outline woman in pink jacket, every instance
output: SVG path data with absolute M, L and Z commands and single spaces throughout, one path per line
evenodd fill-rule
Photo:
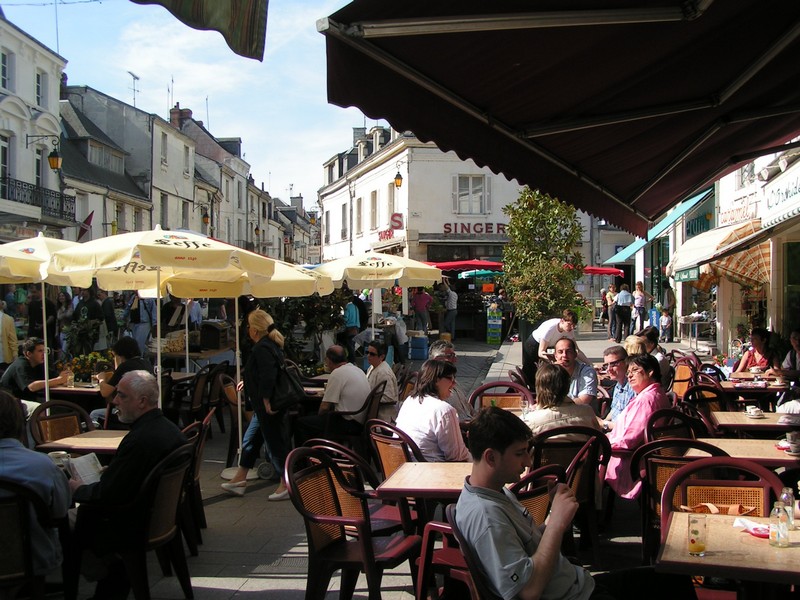
M 632 453 L 645 442 L 645 431 L 648 419 L 657 410 L 670 407 L 670 403 L 660 384 L 661 376 L 657 359 L 649 354 L 638 354 L 629 358 L 627 372 L 628 382 L 636 395 L 621 413 L 615 422 L 615 427 L 607 434 L 612 448 L 612 456 L 607 466 L 606 480 L 613 490 L 622 498 L 633 499 L 639 495 L 641 482 L 633 483 L 630 471 L 630 461 Z

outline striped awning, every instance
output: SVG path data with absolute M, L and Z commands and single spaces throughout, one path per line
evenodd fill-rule
M 678 249 L 666 269 L 667 275 L 703 290 L 709 290 L 721 276 L 742 285 L 754 286 L 768 283 L 771 269 L 771 255 L 769 239 L 761 236 L 761 222 L 757 219 L 743 223 L 717 228 L 694 237 L 689 240 Z M 729 249 L 737 250 L 734 254 Z

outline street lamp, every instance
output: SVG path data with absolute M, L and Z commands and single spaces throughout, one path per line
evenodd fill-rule
M 403 178 L 400 172 L 400 166 L 405 163 L 409 162 L 409 158 L 405 158 L 397 161 L 396 166 L 397 172 L 394 178 L 394 184 L 396 189 L 400 189 L 403 182 Z
M 42 139 L 52 139 L 53 149 L 48 156 L 48 163 L 50 168 L 55 172 L 59 172 L 61 169 L 63 160 L 58 151 L 60 140 L 60 135 L 45 134 L 39 135 L 30 135 L 26 134 L 26 149 L 29 147 L 30 143 Z
M 204 207 L 204 211 L 201 218 L 204 225 L 208 225 L 210 221 L 210 216 L 208 212 L 208 209 Z
M 257 223 L 254 229 L 254 232 L 257 237 L 260 237 L 261 232 L 260 228 Z

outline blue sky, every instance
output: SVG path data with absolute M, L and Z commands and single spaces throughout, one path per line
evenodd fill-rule
M 179 101 L 217 137 L 242 137 L 244 157 L 258 186 L 262 181 L 271 194 L 288 201 L 289 187 L 293 184 L 293 195 L 302 194 L 307 208 L 315 206 L 317 189 L 322 185 L 322 163 L 352 144 L 352 127 L 365 124 L 363 114 L 355 108 L 344 109 L 327 104 L 324 36 L 316 32 L 316 19 L 332 14 L 348 0 L 270 0 L 264 63 L 234 55 L 218 32 L 192 30 L 178 21 L 160 6 L 138 5 L 126 0 L 63 0 L 56 7 L 51 0 L 12 0 L 0 3 L 8 20 L 68 60 L 66 71 L 71 85 L 86 85 L 133 104 L 132 78 L 128 72 L 137 74 L 136 107 L 168 119 L 170 106 Z M 56 34 L 56 12 L 58 16 L 58 45 Z M 367 128 L 376 122 L 366 120 Z

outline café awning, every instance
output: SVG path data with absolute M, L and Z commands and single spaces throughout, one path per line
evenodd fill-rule
M 797 84 L 797 65 L 800 60 L 800 3 L 777 0 L 644 0 L 547 2 L 543 0 L 486 0 L 377 2 L 373 0 L 355 0 L 316 25 L 326 37 L 328 102 L 342 107 L 356 106 L 369 117 L 386 119 L 396 131 L 412 131 L 418 138 L 544 192 L 644 238 L 650 225 L 683 199 L 703 189 L 726 174 L 796 137 L 800 132 L 800 88 Z
M 694 237 L 687 241 L 676 251 L 666 269 L 666 274 L 675 278 L 679 282 L 686 282 L 700 289 L 707 290 L 722 276 L 743 285 L 759 285 L 769 282 L 771 258 L 768 240 L 753 237 L 761 233 L 760 220 L 756 219 L 742 223 L 717 228 Z M 737 248 L 736 243 L 747 239 L 759 241 L 753 245 L 745 244 L 734 253 L 724 253 L 724 249 Z

